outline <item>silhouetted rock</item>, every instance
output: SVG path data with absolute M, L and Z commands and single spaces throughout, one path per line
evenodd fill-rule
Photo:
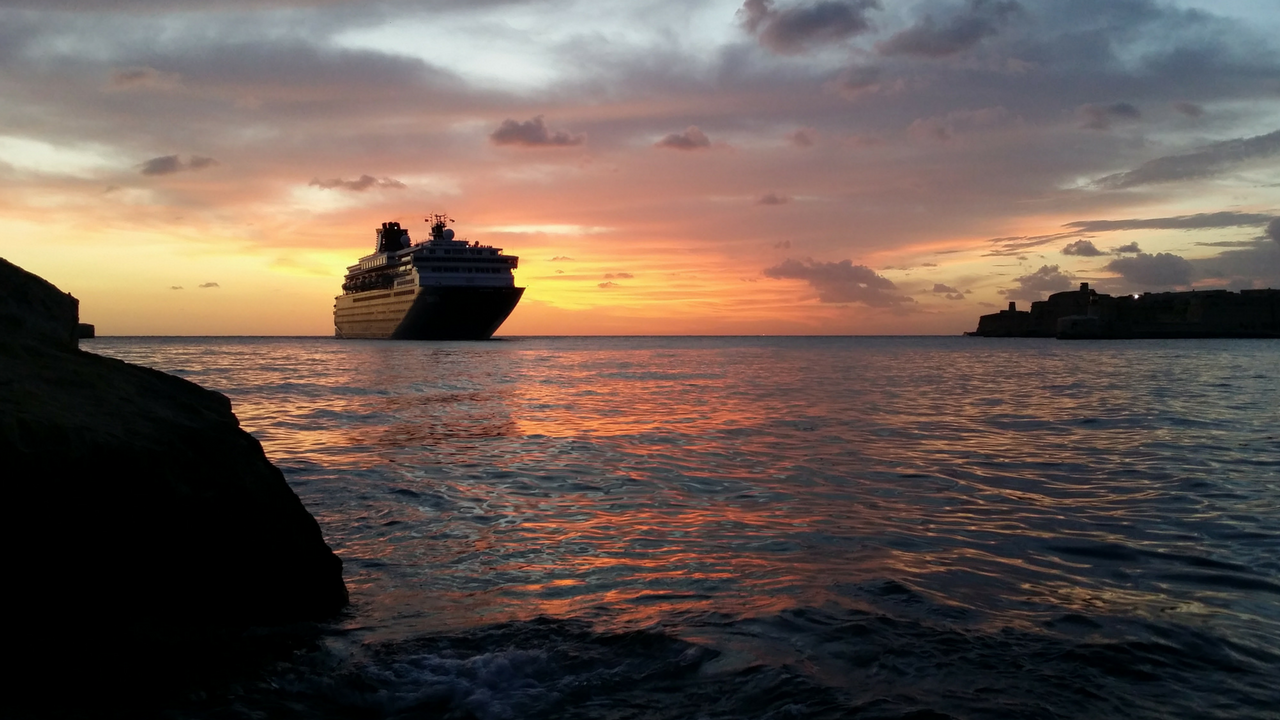
M 1055 337 L 1063 339 L 1236 338 L 1280 338 L 1280 289 L 1247 289 L 1236 293 L 1224 290 L 1172 292 L 1114 296 L 1098 293 L 1083 282 L 1078 290 L 1052 294 L 1045 300 L 1032 303 L 1030 311 L 1021 311 L 1011 302 L 1008 310 L 981 316 L 977 330 L 966 334 L 987 337 Z
M 54 348 L 73 351 L 77 346 L 78 301 L 69 294 L 63 293 L 50 283 L 0 258 L 0 338 L 5 343 L 24 341 L 38 342 Z
M 0 456 L 3 460 L 7 593 L 11 643 L 9 656 L 33 660 L 66 654 L 66 662 L 85 663 L 84 653 L 104 656 L 84 672 L 115 677 L 139 671 L 165 677 L 181 670 L 166 664 L 198 661 L 211 638 L 248 626 L 324 619 L 348 603 L 339 560 L 324 542 L 318 525 L 252 436 L 241 429 L 226 397 L 165 373 L 80 351 L 76 348 L 77 301 L 43 280 L 0 259 Z

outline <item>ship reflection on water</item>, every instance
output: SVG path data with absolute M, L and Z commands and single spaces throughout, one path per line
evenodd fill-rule
M 1205 697 L 1238 716 L 1270 697 L 1260 673 L 1280 660 L 1280 568 L 1276 563 L 1280 390 L 1274 341 L 1163 341 L 1086 345 L 1040 340 L 974 342 L 960 338 L 562 338 L 431 344 L 302 340 L 216 341 L 194 352 L 179 341 L 94 346 L 132 361 L 172 369 L 226 393 L 309 507 L 344 560 L 355 606 L 346 637 L 372 647 L 426 637 L 476 638 L 501 624 L 551 643 L 570 626 L 527 625 L 542 616 L 586 624 L 605 638 L 644 628 L 714 652 L 719 673 L 758 667 L 786 668 L 854 703 L 881 696 L 915 697 L 919 707 L 975 718 L 1002 707 L 1016 716 L 1093 687 L 1130 699 L 1122 708 L 1097 699 L 1092 716 L 1158 716 L 1169 708 L 1186 713 Z M 1128 662 L 1155 677 L 1141 688 L 1107 668 Z M 983 682 L 1000 689 L 1000 702 L 971 693 Z

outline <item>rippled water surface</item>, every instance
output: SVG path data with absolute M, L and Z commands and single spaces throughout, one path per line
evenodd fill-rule
M 911 717 L 1277 717 L 1280 689 L 1280 341 L 1074 342 L 961 338 L 547 338 L 468 343 L 414 343 L 287 339 L 101 338 L 85 349 L 172 372 L 230 396 L 243 426 L 260 439 L 343 559 L 354 606 L 332 633 L 330 655 L 280 670 L 276 695 L 241 700 L 274 714 L 452 717 Z

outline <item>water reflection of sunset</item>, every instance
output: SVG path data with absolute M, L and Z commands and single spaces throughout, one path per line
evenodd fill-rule
M 1243 601 L 1226 584 L 1209 593 L 1187 580 L 1205 572 L 1196 558 L 1211 552 L 1235 558 L 1233 567 L 1269 562 L 1263 548 L 1234 540 L 1267 487 L 1251 469 L 1277 450 L 1271 429 L 1280 424 L 1264 365 L 1271 345 L 1233 345 L 1230 360 L 1175 344 L 1000 343 L 955 339 L 562 339 L 432 344 L 246 340 L 229 350 L 161 340 L 130 358 L 177 370 L 198 366 L 194 379 L 230 394 L 244 425 L 254 431 L 320 520 L 344 560 L 355 600 L 377 623 L 369 632 L 399 633 L 547 615 L 588 618 L 609 627 L 636 627 L 680 618 L 755 617 L 801 606 L 865 607 L 870 586 L 915 594 L 973 623 L 1031 627 L 1066 612 L 1152 614 L 1171 608 L 1203 619 Z M 1180 538 L 1195 532 L 1194 550 Z

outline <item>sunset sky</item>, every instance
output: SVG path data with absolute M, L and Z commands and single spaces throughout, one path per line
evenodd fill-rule
M 529 289 L 499 334 L 955 334 L 975 328 L 979 315 L 1088 282 L 1103 292 L 1280 286 L 1280 2 L 1257 0 L 857 0 L 637 1 L 0 0 L 0 256 L 48 279 L 81 300 L 81 317 L 105 334 L 328 335 L 344 268 L 372 250 L 375 226 L 396 219 L 424 241 L 427 213 L 448 212 L 458 234 L 521 257 L 516 283 Z

